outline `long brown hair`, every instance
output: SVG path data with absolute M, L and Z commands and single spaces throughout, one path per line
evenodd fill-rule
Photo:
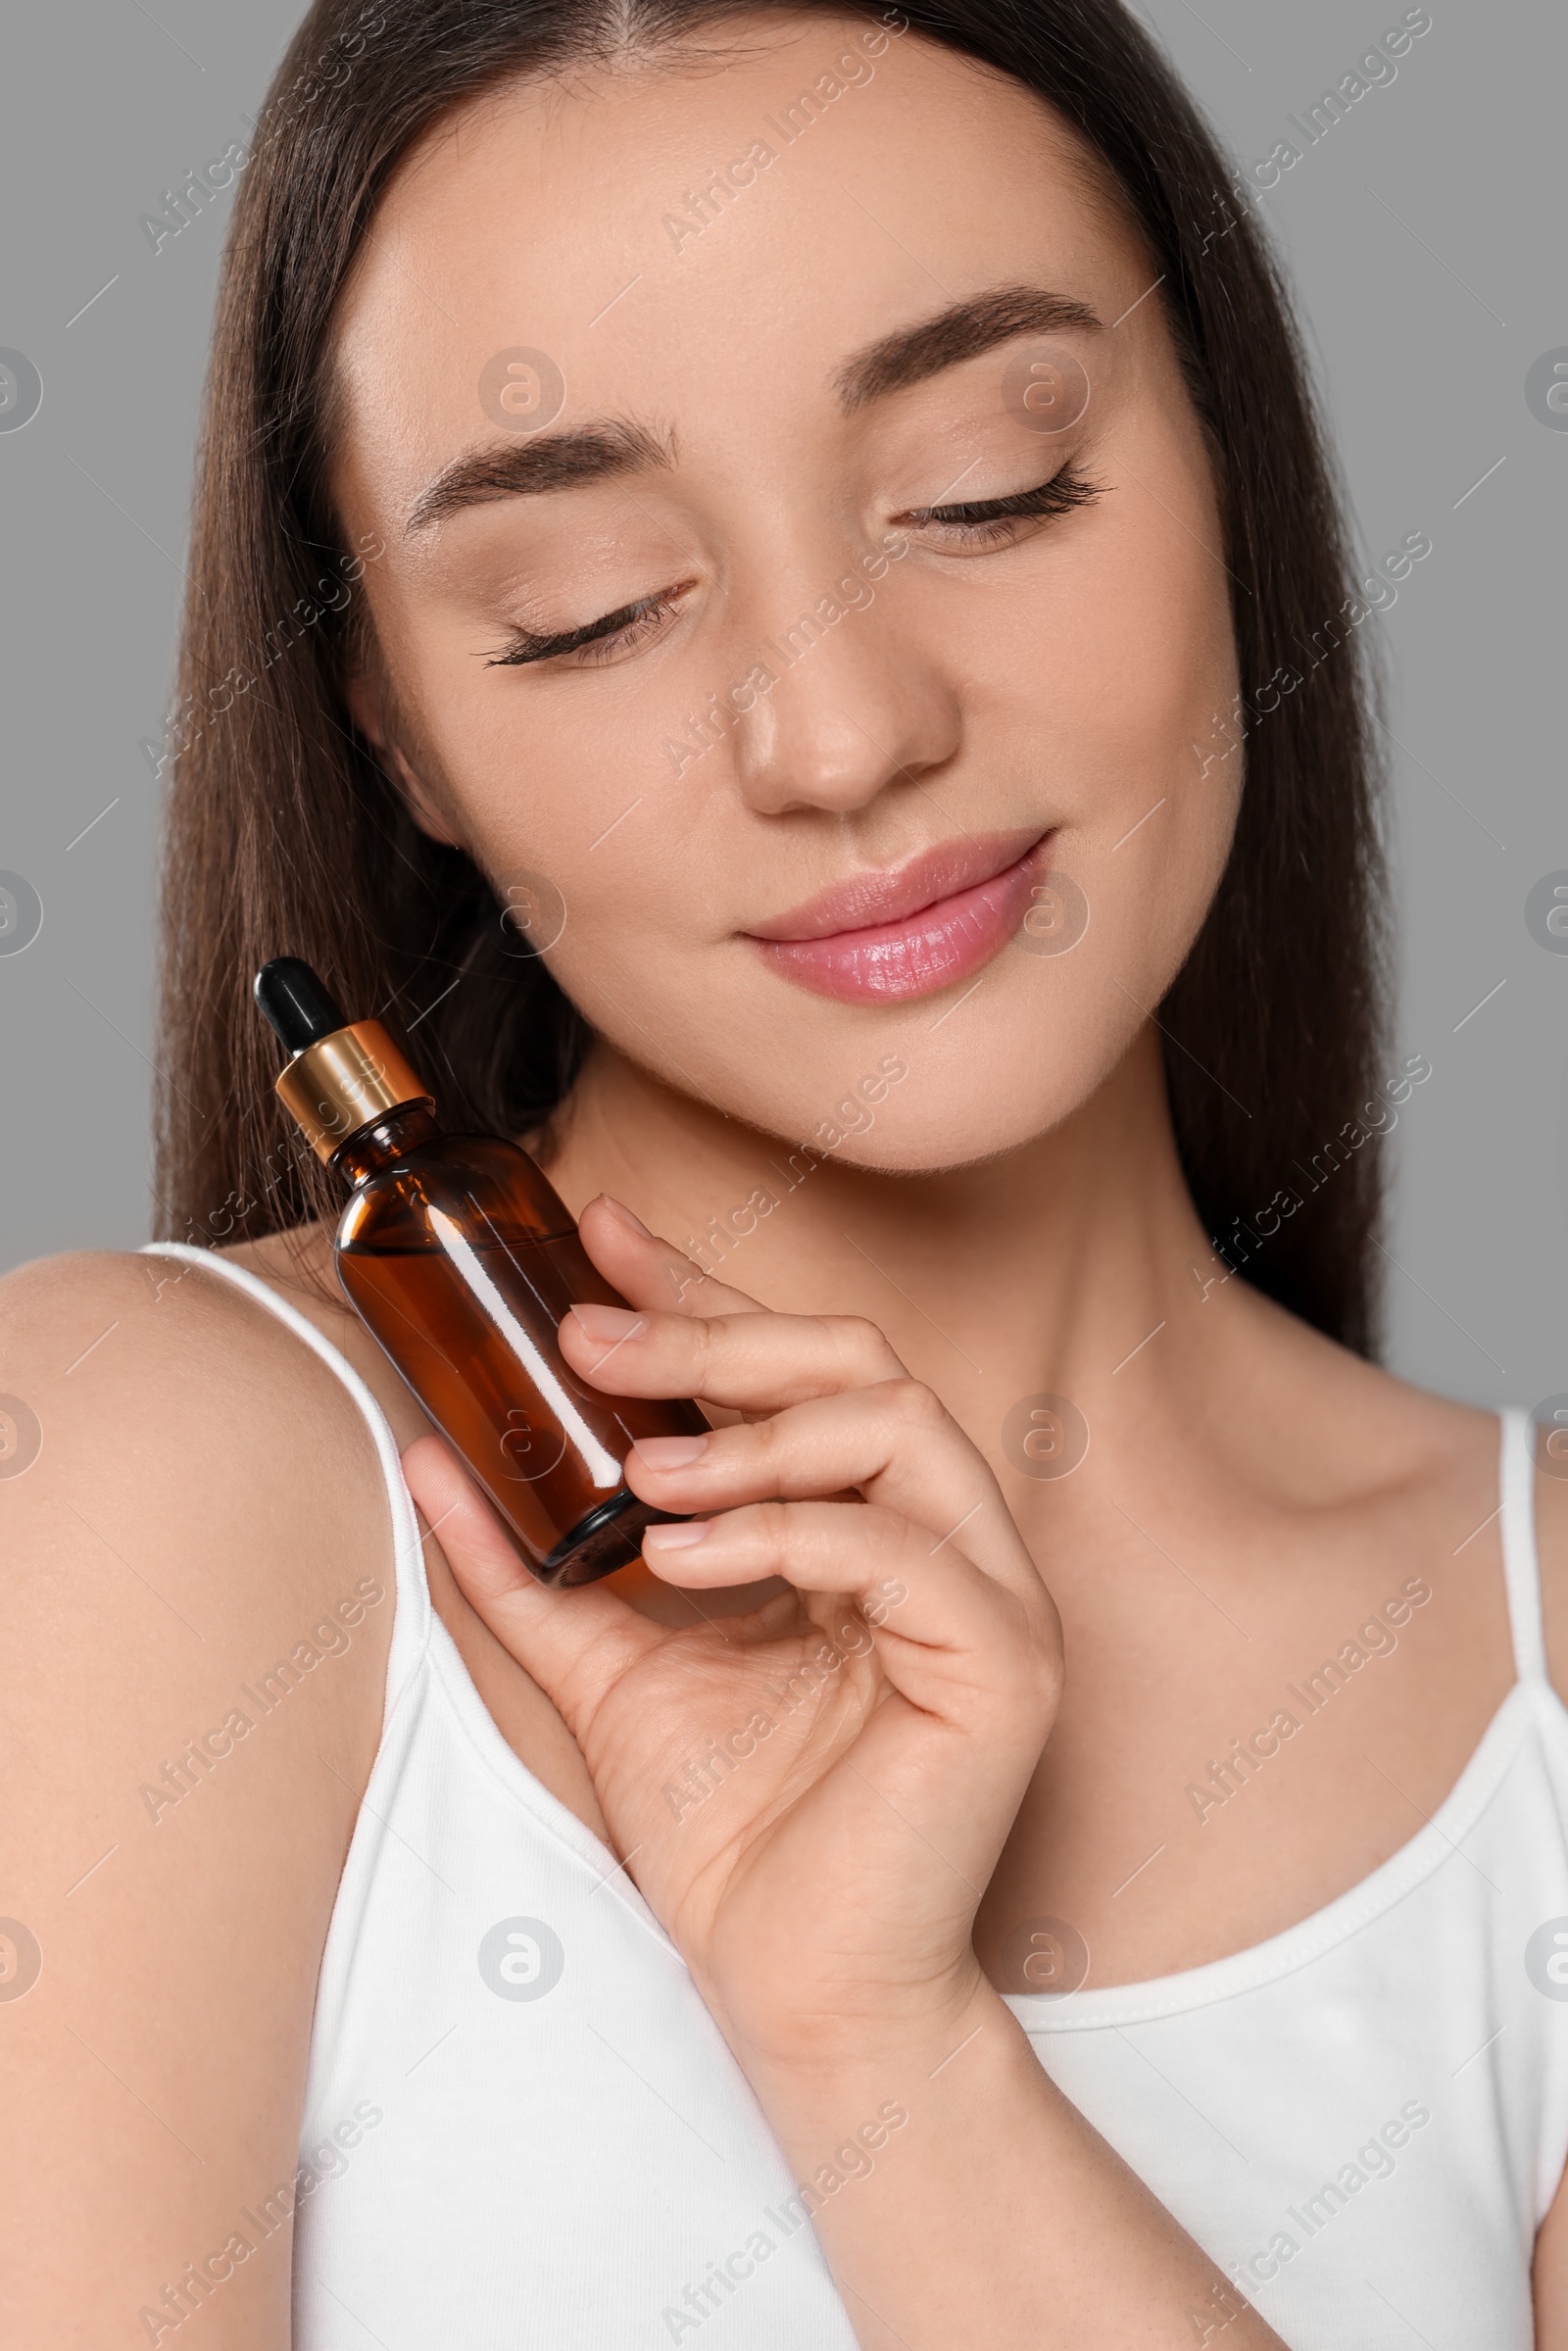
M 331 313 L 389 174 L 438 116 L 503 78 L 702 42 L 721 19 L 800 12 L 800 0 L 316 0 L 277 73 L 241 177 L 223 269 L 202 438 L 167 822 L 158 1180 L 160 1238 L 227 1241 L 337 1214 L 338 1187 L 300 1148 L 271 1092 L 277 1057 L 249 998 L 255 967 L 285 951 L 317 963 L 352 1014 L 378 1013 L 431 1077 L 451 1124 L 519 1134 L 537 1127 L 570 1086 L 588 1036 L 543 963 L 510 953 L 500 907 L 471 860 L 422 835 L 352 721 L 343 695 L 374 547 L 348 547 L 326 494 Z M 1158 1012 L 1178 1151 L 1200 1214 L 1219 1249 L 1259 1290 L 1363 1352 L 1374 1345 L 1372 1238 L 1382 1200 L 1377 1151 L 1345 1140 L 1375 1093 L 1386 955 L 1366 666 L 1338 500 L 1278 271 L 1211 134 L 1153 45 L 1118 0 L 906 0 L 890 19 L 1015 77 L 1065 116 L 1110 171 L 1145 243 L 1217 469 L 1244 707 L 1216 717 L 1197 761 L 1246 759 L 1246 785 L 1232 854 L 1199 939 Z

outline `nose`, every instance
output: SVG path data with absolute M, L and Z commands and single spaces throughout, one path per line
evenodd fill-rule
M 765 815 L 809 808 L 847 814 L 867 807 L 890 782 L 936 766 L 955 756 L 962 732 L 957 697 L 929 652 L 900 624 L 888 585 L 874 586 L 853 563 L 824 591 L 820 573 L 808 587 L 803 577 L 794 595 L 771 592 L 754 659 L 756 700 L 730 738 L 733 771 L 747 806 Z

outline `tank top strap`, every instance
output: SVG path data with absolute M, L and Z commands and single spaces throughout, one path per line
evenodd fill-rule
M 395 1582 L 395 1616 L 388 1662 L 383 1727 L 428 1642 L 432 1614 L 421 1537 L 391 1426 L 363 1378 L 316 1325 L 258 1277 L 210 1249 L 161 1242 L 145 1245 L 140 1253 L 174 1256 L 228 1281 L 284 1323 L 338 1377 L 361 1411 L 374 1443 L 387 1495 L 393 1540 Z
M 1531 1415 L 1523 1407 L 1507 1407 L 1501 1412 L 1500 1484 L 1501 1544 L 1516 1674 L 1521 1682 L 1545 1681 L 1547 1674 L 1535 1524 L 1534 1466 L 1531 1444 Z

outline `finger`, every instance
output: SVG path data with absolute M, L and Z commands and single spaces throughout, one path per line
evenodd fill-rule
M 964 1662 L 963 1688 L 1003 1691 L 1035 1687 L 1044 1701 L 1059 1684 L 1059 1622 L 1039 1579 L 1032 1592 L 1013 1592 L 902 1514 L 870 1504 L 772 1501 L 746 1505 L 711 1521 L 653 1526 L 644 1531 L 644 1556 L 659 1576 L 688 1591 L 781 1576 L 801 1592 L 829 1592 L 855 1601 L 868 1630 L 859 1654 L 875 1649 L 894 1686 L 916 1704 L 934 1705 L 934 1668 L 951 1689 L 956 1665 Z M 842 1624 L 834 1628 L 838 1646 L 846 1647 Z
M 624 1204 L 602 1193 L 586 1205 L 577 1229 L 593 1262 L 634 1307 L 656 1308 L 698 1318 L 715 1314 L 763 1314 L 770 1311 L 744 1292 L 720 1281 L 665 1240 L 653 1234 Z
M 822 1498 L 851 1489 L 927 1530 L 935 1545 L 953 1544 L 984 1571 L 1025 1590 L 1039 1578 L 990 1466 L 928 1388 L 905 1379 L 795 1405 L 763 1419 L 696 1436 L 641 1439 L 628 1455 L 625 1474 L 635 1493 L 666 1511 L 695 1517 L 763 1499 Z
M 562 1319 L 559 1333 L 563 1351 L 572 1368 L 611 1393 L 650 1396 L 700 1396 L 737 1409 L 766 1409 L 906 1377 L 905 1368 L 881 1331 L 866 1318 L 852 1316 L 799 1316 L 768 1312 L 708 1316 L 582 1302 Z
M 663 1638 L 662 1631 L 616 1595 L 596 1585 L 564 1592 L 541 1585 L 527 1568 L 493 1508 L 443 1439 L 420 1436 L 401 1454 L 410 1494 L 438 1540 L 460 1588 L 489 1628 L 547 1693 L 580 1742 L 604 1695 L 624 1671 Z
M 775 1723 L 805 1708 L 804 1723 L 831 1722 L 839 1694 L 865 1706 L 844 1788 L 851 1803 L 886 1804 L 941 1854 L 985 1847 L 977 1884 L 990 1874 L 1054 1719 L 1063 1682 L 1060 1619 L 1043 1586 L 1027 1596 L 1010 1592 L 948 1549 L 933 1555 L 929 1532 L 875 1506 L 816 1502 L 752 1504 L 702 1527 L 662 1526 L 645 1529 L 645 1555 L 656 1572 L 685 1589 L 779 1575 L 798 1590 L 816 1630 L 763 1686 L 765 1709 Z

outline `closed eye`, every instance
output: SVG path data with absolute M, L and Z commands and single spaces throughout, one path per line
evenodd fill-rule
M 687 581 L 667 586 L 593 621 L 565 631 L 539 635 L 518 628 L 507 647 L 487 658 L 486 665 L 521 665 L 574 654 L 581 657 L 568 665 L 582 667 L 604 662 L 633 649 L 659 630 L 696 581 Z
M 1102 487 L 1064 466 L 1047 482 L 1003 498 L 910 510 L 900 520 L 918 527 L 933 525 L 958 534 L 970 544 L 1003 545 L 1012 542 L 1019 522 L 1057 516 L 1088 505 L 1104 494 Z

